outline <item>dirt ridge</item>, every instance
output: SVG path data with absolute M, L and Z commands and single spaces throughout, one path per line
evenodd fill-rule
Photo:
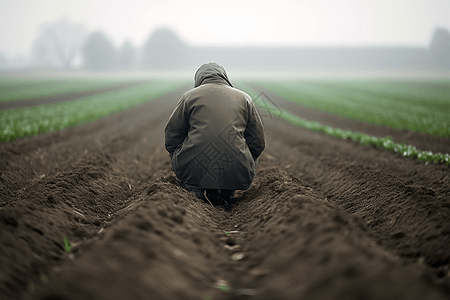
M 450 179 L 444 165 L 425 164 L 393 153 L 311 132 L 276 119 L 265 118 L 267 146 L 258 163 L 257 175 L 249 190 L 236 193 L 241 200 L 230 212 L 214 208 L 177 186 L 163 142 L 163 128 L 184 89 L 179 89 L 147 103 L 76 128 L 0 144 L 1 193 L 0 210 L 0 293 L 1 299 L 147 299 L 149 295 L 159 299 L 432 299 L 446 299 L 450 290 L 447 226 L 442 222 L 449 219 Z M 72 243 L 70 254 L 65 251 L 63 236 Z M 391 224 L 389 219 L 398 217 L 398 221 Z

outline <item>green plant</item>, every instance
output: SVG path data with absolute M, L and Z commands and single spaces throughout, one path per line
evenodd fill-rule
M 72 246 L 71 248 L 71 244 L 63 235 L 64 244 L 64 248 L 66 253 L 70 253 Z
M 180 81 L 169 80 L 165 81 L 154 81 L 144 85 L 120 91 L 105 93 L 63 103 L 42 105 L 33 107 L 0 111 L 0 142 L 4 142 L 27 136 L 36 135 L 48 132 L 60 130 L 70 127 L 89 122 L 111 114 L 140 104 L 181 86 L 184 82 Z
M 431 81 L 406 81 L 394 80 L 390 81 L 380 80 L 355 80 L 351 81 L 345 80 L 274 80 L 270 81 L 259 81 L 260 85 L 289 101 L 313 108 L 322 110 L 349 118 L 378 125 L 407 130 L 445 137 L 450 137 L 450 119 L 448 115 L 450 108 L 450 95 L 449 82 Z
M 324 125 L 320 123 L 309 121 L 292 114 L 285 110 L 284 109 L 282 114 L 279 114 L 279 118 L 283 119 L 295 125 L 338 138 L 345 139 L 350 139 L 363 145 L 371 145 L 398 153 L 404 156 L 415 158 L 423 162 L 430 163 L 443 163 L 450 166 L 450 154 L 434 153 L 430 151 L 423 151 L 418 149 L 412 145 L 407 145 L 403 143 L 394 143 L 392 137 L 386 137 L 380 138 L 362 133 L 339 129 Z M 256 93 L 249 87 L 241 83 L 240 87 L 248 93 L 251 97 L 256 97 Z M 265 103 L 265 105 L 260 107 L 267 110 L 271 109 L 270 104 Z

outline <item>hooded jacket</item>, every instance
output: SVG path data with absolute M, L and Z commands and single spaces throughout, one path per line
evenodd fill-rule
M 250 96 L 240 90 L 233 88 L 223 67 L 214 62 L 202 65 L 194 75 L 194 88 L 185 93 L 181 98 L 171 116 L 165 129 L 165 148 L 169 153 L 175 174 L 182 183 L 205 189 L 217 189 L 240 190 L 248 189 L 255 175 L 257 159 L 265 147 L 264 128 L 259 114 Z

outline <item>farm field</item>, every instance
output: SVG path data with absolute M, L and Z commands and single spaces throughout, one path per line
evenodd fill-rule
M 0 110 L 0 141 L 2 142 L 16 139 L 22 137 L 41 134 L 46 132 L 60 130 L 71 127 L 97 119 L 139 104 L 164 93 L 182 84 L 180 81 L 173 81 L 153 80 L 135 87 L 126 88 L 122 85 L 113 91 L 104 91 L 95 95 L 73 99 L 73 101 L 62 101 L 56 104 L 44 104 L 40 105 L 39 99 L 29 101 L 38 104 L 31 107 L 23 108 Z
M 432 153 L 449 154 L 450 137 L 442 133 L 446 120 L 442 113 L 449 105 L 445 83 L 387 81 L 381 88 L 379 81 L 327 83 L 319 80 L 304 81 L 300 84 L 229 78 L 235 86 L 248 92 L 259 106 L 270 108 L 261 112 L 266 131 L 266 149 L 259 160 L 256 178 L 249 190 L 236 193 L 242 200 L 229 212 L 209 205 L 177 186 L 164 145 L 163 131 L 169 117 L 182 94 L 193 86 L 190 77 L 186 80 L 139 79 L 139 84 L 57 103 L 1 110 L 2 118 L 22 110 L 45 111 L 55 109 L 54 116 L 66 111 L 68 119 L 83 109 L 94 112 L 117 103 L 117 109 L 34 136 L 19 137 L 0 143 L 0 299 L 360 299 L 449 299 L 450 288 L 450 165 L 428 162 L 349 139 L 342 139 L 296 125 L 281 117 L 288 114 L 332 128 L 361 133 L 380 138 L 391 136 L 394 143 L 404 143 Z M 380 115 L 389 110 L 389 119 L 401 118 L 425 129 L 430 121 L 418 122 L 416 118 L 436 118 L 438 125 L 430 132 L 373 121 L 357 115 L 360 110 L 368 112 L 376 108 Z M 344 102 L 353 99 L 344 112 L 336 110 L 333 103 Z M 15 124 L 30 119 L 24 115 L 9 122 Z M 262 105 L 258 97 L 264 97 L 270 107 Z M 426 89 L 434 90 L 439 85 L 439 92 L 427 93 Z M 327 102 L 328 94 L 339 99 Z M 23 101 L 16 97 L 6 103 Z M 403 114 L 402 107 L 408 107 L 408 115 Z M 60 95 L 66 99 L 72 91 Z M 48 120 L 49 126 L 60 121 Z M 431 93 L 432 99 L 424 98 Z
M 8 78 L 2 77 L 0 81 L 0 102 L 6 102 L 33 99 L 58 95 L 62 95 L 75 92 L 81 92 L 110 87 L 119 84 L 133 83 L 133 80 L 129 79 L 108 79 L 96 78 L 92 79 L 74 78 L 56 78 L 22 77 L 18 76 L 14 78 Z
M 383 126 L 446 137 L 450 137 L 450 119 L 447 112 L 450 111 L 450 81 L 391 80 L 380 79 L 376 80 L 314 80 L 291 80 L 259 82 L 269 90 L 286 99 L 309 107 L 319 109 L 352 119 Z
M 301 101 L 292 101 L 296 104 L 293 105 L 286 99 L 279 96 L 259 85 L 253 88 L 247 85 L 241 83 L 240 87 L 251 95 L 257 105 L 264 110 L 269 117 L 276 116 L 283 119 L 292 124 L 341 139 L 350 139 L 364 145 L 372 145 L 387 150 L 393 151 L 401 154 L 405 156 L 416 158 L 426 163 L 433 162 L 441 162 L 446 164 L 450 164 L 450 146 L 447 138 L 443 138 L 426 135 L 411 131 L 406 134 L 405 133 L 390 127 L 381 128 L 378 126 L 372 126 L 365 122 L 342 118 L 335 112 L 340 111 L 328 108 L 329 114 L 325 110 L 310 108 L 308 106 L 300 105 Z M 384 107 L 389 114 L 394 119 L 398 118 L 404 112 L 395 110 L 395 102 L 388 107 Z M 447 120 L 443 117 L 441 121 L 441 129 L 447 125 Z M 339 108 L 339 99 L 337 99 L 333 105 Z M 277 103 L 282 104 L 286 109 L 281 108 Z M 428 99 L 422 99 L 422 102 L 428 102 Z M 423 130 L 427 130 L 427 126 L 422 126 Z M 293 81 L 291 86 L 296 86 Z M 259 95 L 254 91 L 259 90 Z M 335 120 L 329 123 L 329 119 Z M 418 149 L 416 146 L 423 147 Z M 319 98 L 319 102 L 323 98 Z M 382 115 L 380 111 L 378 115 Z

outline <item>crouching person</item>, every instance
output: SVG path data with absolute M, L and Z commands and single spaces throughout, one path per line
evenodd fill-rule
M 195 193 L 197 197 L 215 206 L 220 206 L 229 211 L 236 190 L 245 190 L 249 188 L 255 175 L 257 160 L 265 146 L 264 128 L 257 110 L 250 96 L 232 86 L 224 68 L 215 62 L 203 64 L 196 72 L 194 78 L 194 88 L 185 93 L 181 98 L 173 112 L 165 129 L 165 147 L 169 154 L 174 172 L 184 188 Z

